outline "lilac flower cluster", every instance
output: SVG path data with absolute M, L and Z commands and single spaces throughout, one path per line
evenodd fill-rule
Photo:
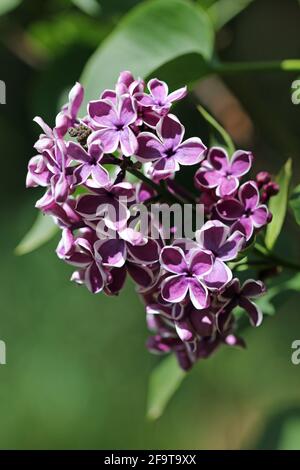
M 236 322 L 233 311 L 238 305 L 248 313 L 251 325 L 258 326 L 262 320 L 262 314 L 252 300 L 264 293 L 265 288 L 261 281 L 248 280 L 242 286 L 229 267 L 272 218 L 266 204 L 268 199 L 279 190 L 266 172 L 259 173 L 255 180 L 241 182 L 251 168 L 253 158 L 250 152 L 236 151 L 230 160 L 223 148 L 215 147 L 208 150 L 199 137 L 185 139 L 183 125 L 171 111 L 173 104 L 187 95 L 186 87 L 169 93 L 167 84 L 157 79 L 150 80 L 146 87 L 142 80 L 134 78 L 130 72 L 122 72 L 114 89 L 105 90 L 97 100 L 88 103 L 86 116 L 77 117 L 85 94 L 79 82 L 71 90 L 68 102 L 57 116 L 54 129 L 50 128 L 40 117 L 34 118 L 43 131 L 34 146 L 37 152 L 28 165 L 27 187 L 45 187 L 45 194 L 35 205 L 45 214 L 51 215 L 63 233 L 57 248 L 58 257 L 76 268 L 71 279 L 77 283 L 85 285 L 92 293 L 104 292 L 108 295 L 116 295 L 122 290 L 127 276 L 132 278 L 146 306 L 147 323 L 153 334 L 148 341 L 148 349 L 158 353 L 175 352 L 182 369 L 189 369 L 197 359 L 208 357 L 220 344 L 243 345 L 243 341 L 236 335 Z M 149 206 L 154 200 L 161 201 L 168 194 L 182 203 L 182 191 L 174 182 L 175 175 L 182 167 L 195 165 L 194 181 L 197 192 L 194 203 L 201 202 L 205 209 L 205 224 L 196 231 L 194 240 L 164 237 L 162 226 L 158 224 L 156 238 L 142 232 L 131 223 L 134 218 L 131 208 L 139 202 Z M 142 182 L 132 183 L 127 177 L 130 172 L 141 177 Z M 102 208 L 109 206 L 114 209 L 114 218 Z

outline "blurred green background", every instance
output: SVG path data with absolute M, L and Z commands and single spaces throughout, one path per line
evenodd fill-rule
M 51 124 L 68 88 L 78 79 L 88 58 L 129 9 L 139 2 L 134 0 L 100 0 L 99 4 L 84 0 L 25 0 L 19 3 L 15 0 L 16 8 L 0 15 L 0 77 L 7 85 L 7 105 L 0 105 L 2 179 L 1 190 L 1 299 L 0 338 L 7 344 L 7 365 L 0 366 L 0 449 L 90 449 L 125 449 L 134 448 L 181 449 L 300 448 L 300 367 L 291 363 L 291 342 L 300 338 L 299 295 L 286 295 L 273 317 L 267 317 L 260 328 L 244 330 L 248 348 L 244 351 L 223 349 L 210 359 L 198 364 L 186 379 L 159 420 L 151 423 L 145 417 L 148 381 L 157 359 L 149 354 L 144 346 L 147 335 L 144 310 L 130 283 L 116 299 L 101 295 L 95 296 L 69 282 L 72 269 L 58 260 L 54 252 L 57 239 L 28 255 L 16 257 L 13 250 L 36 218 L 34 202 L 42 193 L 38 190 L 24 190 L 27 161 L 34 153 L 32 147 L 39 130 L 31 120 L 38 113 Z M 215 84 L 208 82 L 199 92 L 198 99 L 215 110 L 215 117 L 236 134 L 236 139 L 256 153 L 256 169 L 271 169 L 275 174 L 289 156 L 294 160 L 294 182 L 299 183 L 300 171 L 299 106 L 291 103 L 291 84 L 296 74 L 251 73 L 238 76 L 227 76 L 221 80 L 227 96 L 237 104 L 218 116 L 218 103 L 207 103 L 208 90 Z M 216 43 L 217 54 L 224 60 L 236 61 L 291 58 L 300 56 L 300 9 L 297 0 L 254 0 L 218 32 Z M 292 218 L 288 218 L 277 249 L 287 256 L 300 259 L 299 232 Z M 187 127 L 208 142 L 208 130 L 194 109 L 195 95 L 177 109 Z M 197 2 L 206 7 L 214 2 L 205 0 Z

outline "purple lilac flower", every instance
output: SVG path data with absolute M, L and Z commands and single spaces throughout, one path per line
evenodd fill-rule
M 190 138 L 183 142 L 184 128 L 178 119 L 173 115 L 166 115 L 157 125 L 156 130 L 158 137 L 154 134 L 149 132 L 143 132 L 138 135 L 138 147 L 136 154 L 139 161 L 146 162 L 154 162 L 152 174 L 161 179 L 165 179 L 180 169 L 179 164 L 184 165 L 193 165 L 200 162 L 203 158 L 203 153 L 207 149 L 199 138 Z
M 81 164 L 74 170 L 75 184 L 78 185 L 86 182 L 87 179 L 91 176 L 95 181 L 101 187 L 107 186 L 110 182 L 109 174 L 107 170 L 101 165 L 101 161 L 104 155 L 100 143 L 95 142 L 90 144 L 88 147 L 88 151 L 84 150 L 84 148 L 78 144 L 73 142 L 69 142 L 67 149 L 68 156 Z
M 188 259 L 180 247 L 173 246 L 167 246 L 162 249 L 160 257 L 161 266 L 168 272 L 173 274 L 167 276 L 162 283 L 161 288 L 162 297 L 169 302 L 175 303 L 184 301 L 189 296 L 196 309 L 202 309 L 208 307 L 209 303 L 209 296 L 207 288 L 202 278 L 211 271 L 213 264 L 212 255 L 208 252 L 199 249 L 194 251 Z
M 225 150 L 218 147 L 214 147 L 209 150 L 208 155 L 206 160 L 202 162 L 200 169 L 195 173 L 195 183 L 197 187 L 208 189 L 215 188 L 217 196 L 222 197 L 234 194 L 238 188 L 239 184 L 239 179 L 247 173 L 251 167 L 253 158 L 251 153 L 240 150 L 235 152 L 230 161 Z
M 217 212 L 224 221 L 235 222 L 232 229 L 237 228 L 244 231 L 247 240 L 251 239 L 254 229 L 260 229 L 267 224 L 269 220 L 269 212 L 267 206 L 260 204 L 260 195 L 256 184 L 253 180 L 245 183 L 239 188 L 238 199 L 230 198 L 219 201 L 216 205 Z
M 74 243 L 75 248 L 70 255 L 64 259 L 68 263 L 81 269 L 74 272 L 71 279 L 72 280 L 80 284 L 84 283 L 89 290 L 94 294 L 102 291 L 105 285 L 107 278 L 107 273 L 106 273 L 102 263 L 102 259 L 97 249 L 97 242 L 95 242 L 94 232 L 87 230 L 82 236 L 77 238 Z
M 230 282 L 232 278 L 232 272 L 226 264 L 225 261 L 229 261 L 236 258 L 245 243 L 245 237 L 240 231 L 231 232 L 230 228 L 221 222 L 216 220 L 206 222 L 202 228 L 196 232 L 196 238 L 200 247 L 205 250 L 211 252 L 213 256 L 213 266 L 211 272 L 204 277 L 206 285 L 212 289 L 220 289 Z
M 65 135 L 69 128 L 74 125 L 77 121 L 77 116 L 83 100 L 84 94 L 84 89 L 80 83 L 76 82 L 76 83 L 71 90 L 69 94 L 69 99 L 68 103 L 63 106 L 61 111 L 58 115 L 56 119 L 56 130 L 59 134 L 61 136 Z
M 272 217 L 264 203 L 279 190 L 267 172 L 259 172 L 255 181 L 248 181 L 239 188 L 241 178 L 249 171 L 252 163 L 252 153 L 237 150 L 230 161 L 225 151 L 217 147 L 212 148 L 204 161 L 206 147 L 197 136 L 184 141 L 184 128 L 176 116 L 169 114 L 172 104 L 186 95 L 186 86 L 170 94 L 167 85 L 156 79 L 149 81 L 149 94 L 144 93 L 145 83 L 127 71 L 120 74 L 115 88 L 104 90 L 99 99 L 88 104 L 88 116 L 81 118 L 77 116 L 83 99 L 83 87 L 77 83 L 69 93 L 69 101 L 58 114 L 53 130 L 40 117 L 34 118 L 43 131 L 35 145 L 38 154 L 29 161 L 26 183 L 29 187 L 41 186 L 47 190 L 35 205 L 43 213 L 51 216 L 61 230 L 61 239 L 56 250 L 58 258 L 78 268 L 72 275 L 72 280 L 87 287 L 93 293 L 103 292 L 108 295 L 117 295 L 122 289 L 128 276 L 133 279 L 139 295 L 145 303 L 148 327 L 154 332 L 147 344 L 150 350 L 159 353 L 174 352 L 182 369 L 189 370 L 197 360 L 207 358 L 223 344 L 230 346 L 244 346 L 244 341 L 235 334 L 237 324 L 233 309 L 240 307 L 246 310 L 254 327 L 259 325 L 262 318 L 260 310 L 251 300 L 265 292 L 264 286 L 260 281 L 248 280 L 241 287 L 238 279 L 232 279 L 233 274 L 227 263 L 236 260 L 253 234 L 262 229 Z M 205 205 L 205 224 L 196 234 L 196 240 L 176 239 L 176 226 L 172 227 L 172 241 L 164 236 L 163 224 L 156 221 L 146 233 L 140 233 L 134 214 L 135 206 L 143 201 L 147 206 L 163 196 L 158 186 L 153 188 L 153 182 L 165 181 L 164 190 L 174 198 L 190 200 L 194 197 L 173 178 L 182 165 L 191 165 L 201 163 L 195 177 L 195 183 L 200 192 L 195 201 Z M 128 172 L 138 166 L 134 157 L 144 164 L 144 173 L 153 181 L 132 184 L 126 180 Z M 117 171 L 108 173 L 105 164 L 114 164 Z M 68 131 L 76 141 L 68 142 L 65 136 Z M 153 239 L 153 228 L 156 228 L 157 239 Z M 150 210 L 147 221 L 153 223 Z
M 116 105 L 106 99 L 95 101 L 91 101 L 88 106 L 88 111 L 92 124 L 96 130 L 89 142 L 91 143 L 95 140 L 100 140 L 105 153 L 114 153 L 119 147 L 125 156 L 130 156 L 134 154 L 137 148 L 137 139 L 130 127 L 137 120 L 137 115 L 133 100 L 130 96 L 122 96 Z
M 240 282 L 236 277 L 231 283 L 222 293 L 221 296 L 228 304 L 224 307 L 231 311 L 234 307 L 239 306 L 245 310 L 249 314 L 250 321 L 253 326 L 258 326 L 261 324 L 263 317 L 262 313 L 260 309 L 251 299 L 256 299 L 263 295 L 266 291 L 264 284 L 260 281 L 250 279 L 245 282 L 241 288 Z
M 164 82 L 157 79 L 151 79 L 147 85 L 149 90 L 150 94 L 142 94 L 135 96 L 139 104 L 146 107 L 150 107 L 155 112 L 162 115 L 167 114 L 173 102 L 183 99 L 187 94 L 187 88 L 186 86 L 175 91 L 170 94 L 169 93 L 168 85 Z
M 110 184 L 103 188 L 92 188 L 92 194 L 84 194 L 77 199 L 76 210 L 86 221 L 97 221 L 102 218 L 108 228 L 115 230 L 122 230 L 125 226 L 130 216 L 130 212 L 128 208 L 128 203 L 134 200 L 135 194 L 135 188 L 131 183 L 125 182 L 114 184 Z

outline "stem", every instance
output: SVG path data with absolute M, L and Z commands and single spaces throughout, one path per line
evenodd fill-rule
M 172 201 L 176 203 L 183 204 L 187 203 L 187 201 L 179 196 L 171 193 L 164 184 L 160 184 L 160 185 L 156 183 L 149 178 L 145 176 L 142 172 L 136 169 L 129 166 L 128 165 L 125 169 L 134 176 L 141 180 L 142 181 L 155 190 L 158 194 L 163 196 L 168 200 Z M 119 165 L 123 162 L 121 160 L 116 157 L 112 155 L 110 155 L 111 159 L 111 163 Z
M 217 61 L 211 64 L 211 71 L 221 74 L 225 74 L 249 72 L 266 72 L 270 71 L 283 72 L 300 72 L 300 59 L 286 59 L 288 60 L 270 61 L 265 61 L 243 62 L 227 62 L 223 63 Z
M 272 253 L 265 250 L 265 248 L 260 246 L 255 246 L 254 250 L 267 260 L 273 261 L 273 262 L 282 267 L 293 270 L 300 271 L 300 265 L 291 261 L 283 259 Z

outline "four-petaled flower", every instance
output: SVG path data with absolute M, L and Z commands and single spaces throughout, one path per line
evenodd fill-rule
M 86 182 L 86 181 L 90 176 L 94 179 L 96 183 L 103 187 L 108 185 L 110 181 L 108 171 L 101 165 L 101 161 L 103 158 L 103 151 L 100 143 L 95 141 L 88 146 L 88 151 L 84 150 L 84 148 L 78 144 L 73 142 L 69 142 L 67 149 L 68 154 L 73 160 L 77 161 L 81 164 L 75 168 L 74 174 L 75 180 L 75 184 L 78 185 Z
M 150 107 L 156 112 L 162 115 L 166 114 L 169 110 L 173 102 L 183 99 L 187 94 L 187 88 L 186 86 L 176 90 L 169 94 L 168 85 L 164 82 L 157 79 L 153 79 L 149 81 L 147 86 L 151 94 L 140 93 L 142 94 L 137 94 L 136 98 L 139 104 L 146 107 Z
M 196 238 L 200 247 L 211 252 L 213 256 L 213 267 L 210 273 L 204 277 L 206 284 L 209 288 L 219 289 L 225 286 L 232 278 L 232 272 L 226 264 L 225 261 L 229 261 L 235 259 L 245 243 L 245 237 L 241 232 L 237 231 L 232 233 L 229 227 L 218 220 L 206 222 L 202 228 L 196 232 Z
M 137 148 L 137 140 L 135 135 L 130 126 L 130 125 L 134 124 L 137 118 L 137 114 L 132 97 L 126 95 L 119 98 L 116 104 L 107 99 L 104 99 L 96 101 L 91 101 L 88 106 L 88 111 L 92 126 L 97 130 L 93 134 L 90 143 L 94 140 L 101 140 L 104 153 L 114 153 L 119 147 L 125 156 L 132 156 L 135 152 Z
M 235 278 L 226 288 L 222 293 L 221 296 L 227 303 L 223 309 L 222 314 L 225 310 L 226 315 L 226 306 L 230 311 L 237 306 L 239 306 L 245 310 L 246 310 L 249 316 L 251 324 L 254 326 L 258 326 L 261 324 L 263 317 L 262 313 L 260 309 L 251 299 L 256 299 L 263 295 L 266 291 L 264 284 L 260 281 L 250 279 L 244 282 L 244 283 L 241 287 L 239 279 Z
M 184 127 L 175 116 L 169 114 L 160 120 L 156 128 L 158 137 L 149 132 L 143 132 L 138 135 L 138 147 L 136 154 L 139 161 L 146 162 L 153 162 L 153 176 L 165 179 L 180 169 L 179 164 L 184 165 L 193 165 L 200 162 L 203 158 L 203 154 L 206 149 L 200 138 L 190 138 L 183 142 L 184 131 Z
M 266 225 L 269 220 L 269 212 L 267 206 L 260 203 L 260 197 L 257 185 L 254 181 L 250 181 L 243 184 L 240 188 L 238 194 L 238 200 L 234 198 L 228 198 L 219 201 L 216 205 L 216 211 L 223 220 L 233 223 L 232 230 L 236 229 L 242 231 L 245 235 L 247 240 L 249 240 L 253 234 L 254 228 L 260 228 Z
M 166 277 L 162 283 L 161 290 L 163 299 L 169 302 L 176 303 L 184 301 L 188 294 L 193 304 L 196 309 L 202 309 L 208 307 L 209 303 L 209 294 L 203 278 L 212 269 L 213 263 L 212 254 L 203 250 L 192 250 L 187 257 L 180 247 L 174 246 L 167 246 L 162 249 L 160 257 L 161 266 L 167 271 L 173 274 Z
M 234 194 L 238 188 L 239 184 L 239 179 L 243 176 L 250 170 L 253 158 L 251 153 L 241 150 L 235 152 L 230 161 L 225 150 L 218 147 L 212 147 L 208 153 L 207 159 L 202 163 L 200 168 L 195 175 L 195 183 L 197 187 L 210 189 L 215 188 L 217 196 L 222 197 Z

